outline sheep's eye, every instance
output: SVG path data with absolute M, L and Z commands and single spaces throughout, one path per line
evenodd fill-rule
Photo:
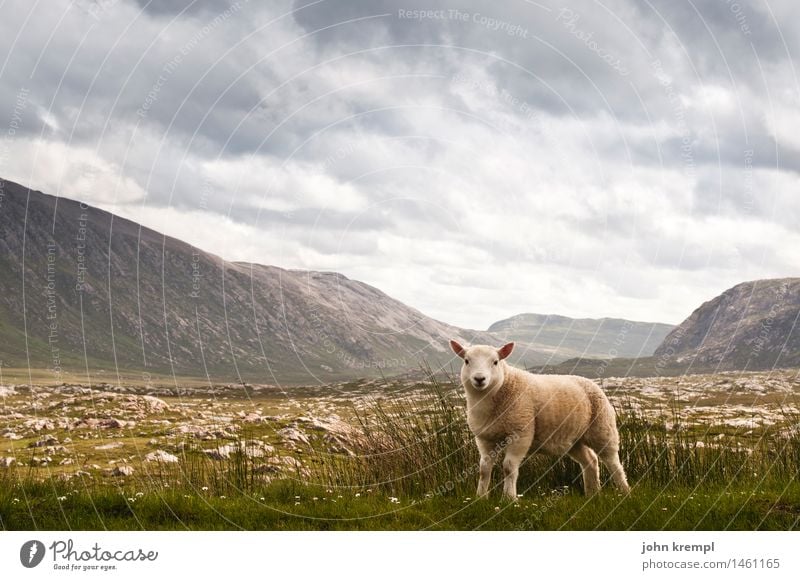
M 465 359 L 464 361 L 465 365 L 468 365 L 469 363 L 468 359 Z
M 498 365 L 498 361 L 496 359 L 493 364 L 496 366 Z

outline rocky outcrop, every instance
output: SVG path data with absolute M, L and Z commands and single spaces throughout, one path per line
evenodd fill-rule
M 735 286 L 697 308 L 689 317 L 669 334 L 655 352 L 656 358 L 664 364 L 675 363 L 722 370 L 751 370 L 800 366 L 800 277 L 746 282 Z

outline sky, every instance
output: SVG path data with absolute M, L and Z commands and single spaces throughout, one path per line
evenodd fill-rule
M 0 6 L 0 176 L 46 192 L 97 205 L 226 258 L 296 269 L 335 271 L 369 284 L 439 320 L 477 330 L 522 311 L 679 323 L 704 301 L 745 280 L 798 275 L 800 238 L 800 85 L 795 60 L 800 54 L 800 9 L 794 1 L 679 0 L 536 2 L 340 0 L 284 1 L 10 0 Z

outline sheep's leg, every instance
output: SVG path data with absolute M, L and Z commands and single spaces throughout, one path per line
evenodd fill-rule
M 479 466 L 480 472 L 478 487 L 476 492 L 478 497 L 485 497 L 488 493 L 491 480 L 491 476 L 496 457 L 492 450 L 491 444 L 476 437 L 476 441 L 480 456 L 480 462 Z
M 530 446 L 531 440 L 529 437 L 515 441 L 508 445 L 503 462 L 504 480 L 504 496 L 513 501 L 517 501 L 517 482 L 519 471 L 519 465 L 524 458 Z
M 584 493 L 588 496 L 592 495 L 600 490 L 599 468 L 598 459 L 593 450 L 583 443 L 578 443 L 567 453 L 572 459 L 581 465 L 583 479 Z
M 624 469 L 619 458 L 619 454 L 617 449 L 607 448 L 601 451 L 599 455 L 600 459 L 609 470 L 615 485 L 624 493 L 629 493 L 630 489 Z

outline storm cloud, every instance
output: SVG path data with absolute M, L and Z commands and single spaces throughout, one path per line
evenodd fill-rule
M 44 191 L 90 202 L 226 257 L 286 267 L 336 271 L 372 284 L 441 321 L 479 329 L 519 311 L 679 322 L 704 300 L 743 280 L 796 275 L 800 209 L 800 87 L 794 62 L 800 40 L 799 11 L 791 1 L 698 1 L 524 2 L 345 0 L 279 2 L 230 1 L 65 0 L 46 3 L 6 2 L 0 11 L 0 176 Z

